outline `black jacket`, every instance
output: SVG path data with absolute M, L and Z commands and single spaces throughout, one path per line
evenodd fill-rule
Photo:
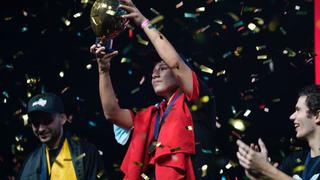
M 82 141 L 78 140 L 74 140 L 70 137 L 66 137 L 68 141 L 69 146 L 71 153 L 73 163 L 76 173 L 77 179 L 80 180 L 106 179 L 106 173 L 103 166 L 103 162 L 101 157 L 97 149 L 94 145 L 87 142 Z M 45 151 L 45 144 L 43 144 L 32 152 L 29 156 L 25 162 L 19 177 L 18 179 L 25 180 L 45 180 L 50 178 L 47 175 L 47 165 Z

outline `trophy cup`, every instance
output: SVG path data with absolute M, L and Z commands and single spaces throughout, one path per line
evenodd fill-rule
M 126 26 L 129 21 L 128 20 L 121 17 L 121 15 L 127 14 L 125 10 L 119 8 L 120 2 L 117 0 L 96 0 L 91 9 L 90 17 L 91 27 L 97 38 L 96 39 L 96 43 L 99 43 L 104 45 L 106 49 L 107 53 L 108 51 L 112 51 L 112 46 L 113 38 L 114 38 L 120 34 L 121 32 L 125 30 Z

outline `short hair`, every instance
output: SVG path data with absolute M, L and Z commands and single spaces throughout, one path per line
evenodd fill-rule
M 306 101 L 305 99 L 306 106 L 307 106 L 309 110 L 309 114 L 316 115 L 320 109 L 320 86 L 315 84 L 307 86 L 300 91 L 299 96 L 299 97 L 304 96 L 306 96 Z

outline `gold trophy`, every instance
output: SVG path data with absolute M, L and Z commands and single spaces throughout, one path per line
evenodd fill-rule
M 126 26 L 129 21 L 128 20 L 121 17 L 121 15 L 128 13 L 124 10 L 119 8 L 120 2 L 117 0 L 96 0 L 91 9 L 90 17 L 91 27 L 97 38 L 96 43 L 104 44 L 106 47 L 106 51 L 111 50 L 112 46 L 112 39 L 119 35 L 121 32 L 125 30 Z

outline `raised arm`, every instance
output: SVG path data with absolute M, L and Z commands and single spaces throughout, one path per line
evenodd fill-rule
M 153 45 L 157 52 L 161 58 L 172 70 L 176 77 L 179 82 L 179 85 L 182 90 L 189 95 L 191 95 L 193 89 L 192 76 L 192 72 L 190 68 L 186 65 L 170 42 L 166 38 L 163 34 L 156 29 L 150 26 L 149 20 L 145 17 L 143 15 L 136 7 L 131 0 L 120 0 L 121 3 L 120 7 L 128 11 L 128 14 L 124 15 L 123 14 L 123 18 L 127 18 L 132 20 L 137 26 L 143 28 L 144 31 Z
M 269 162 L 268 163 L 267 156 L 267 150 L 265 146 L 265 145 L 261 139 L 259 139 L 258 143 L 261 151 L 260 152 L 252 149 L 246 144 L 240 140 L 237 140 L 238 149 L 237 156 L 239 160 L 240 165 L 244 168 L 245 168 L 247 176 L 251 179 L 261 179 L 251 176 L 248 172 L 252 171 L 257 173 L 262 176 L 262 179 L 266 178 L 272 180 L 294 180 L 286 174 L 279 170 Z
M 110 60 L 119 53 L 116 51 L 106 54 L 104 50 L 106 49 L 99 44 L 95 44 L 90 47 L 90 52 L 96 55 L 98 64 L 99 74 L 99 90 L 101 102 L 104 114 L 106 118 L 106 119 L 119 126 L 123 128 L 129 129 L 133 126 L 133 122 L 130 111 L 128 109 L 124 109 L 120 108 L 120 107 L 113 88 L 110 76 Z

